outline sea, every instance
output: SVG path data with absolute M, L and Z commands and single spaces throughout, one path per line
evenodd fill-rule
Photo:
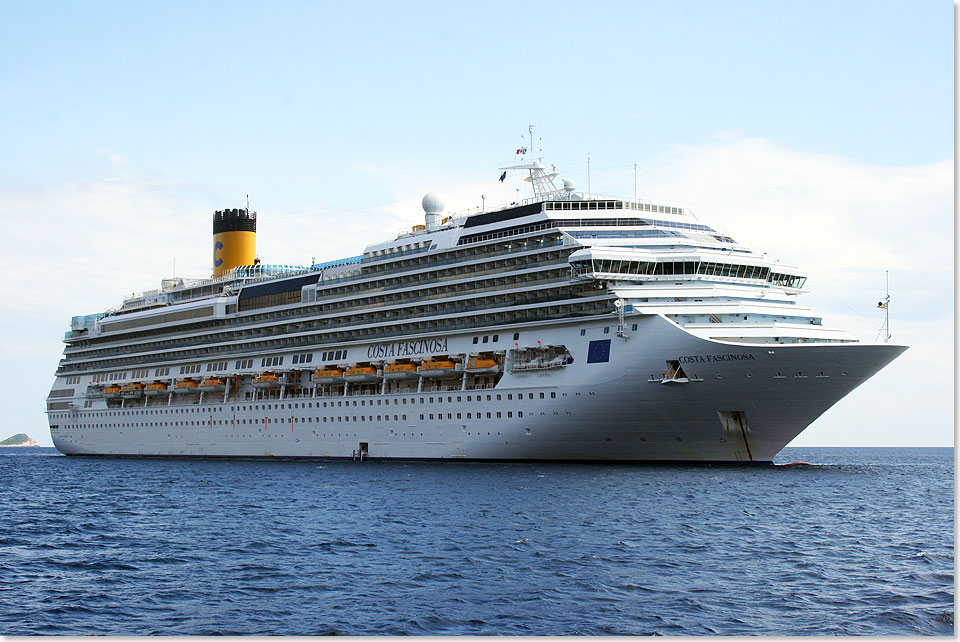
M 319 635 L 915 635 L 954 635 L 954 456 L 952 448 L 787 448 L 773 466 L 334 462 L 90 458 L 64 457 L 51 448 L 0 448 L 0 635 Z

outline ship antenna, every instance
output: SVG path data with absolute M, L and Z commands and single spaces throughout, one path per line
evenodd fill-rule
M 890 299 L 889 292 L 889 271 L 885 269 L 885 317 L 886 333 L 885 342 L 888 342 L 891 337 L 889 322 L 889 303 Z
M 586 166 L 587 174 L 587 187 L 586 185 L 587 197 L 589 200 L 590 196 L 591 188 L 590 177 L 590 154 L 588 151 L 587 158 Z
M 880 331 L 884 336 L 884 342 L 887 343 L 892 336 L 890 332 L 889 319 L 889 304 L 890 300 L 889 289 L 889 271 L 885 269 L 886 285 L 886 291 L 884 299 L 878 303 L 878 308 L 884 309 L 885 313 L 885 319 Z

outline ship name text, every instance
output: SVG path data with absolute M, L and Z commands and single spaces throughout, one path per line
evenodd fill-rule
M 748 353 L 734 353 L 733 354 L 699 355 L 680 356 L 678 360 L 681 364 L 694 363 L 704 363 L 724 361 L 756 360 L 754 356 Z
M 372 359 L 390 357 L 398 357 L 431 353 L 442 353 L 448 351 L 448 341 L 445 337 L 440 339 L 427 339 L 376 345 L 369 347 L 367 353 L 368 359 Z

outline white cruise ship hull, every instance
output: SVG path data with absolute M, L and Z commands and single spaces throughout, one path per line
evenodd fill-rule
M 778 452 L 814 420 L 906 349 L 897 345 L 825 344 L 731 344 L 697 337 L 659 315 L 628 316 L 622 338 L 615 317 L 496 328 L 501 337 L 519 332 L 518 346 L 566 346 L 574 361 L 562 367 L 539 370 L 507 367 L 495 386 L 461 386 L 459 376 L 441 381 L 424 379 L 419 392 L 390 393 L 385 382 L 345 396 L 342 390 L 328 396 L 312 385 L 303 395 L 262 400 L 245 396 L 242 388 L 224 402 L 222 394 L 211 402 L 177 397 L 130 408 L 108 408 L 106 400 L 96 399 L 49 416 L 54 444 L 63 454 L 120 456 L 446 460 L 504 460 L 770 463 Z M 469 354 L 481 329 L 443 336 L 444 355 Z M 352 354 L 382 354 L 395 340 L 350 345 Z M 685 377 L 663 377 L 670 361 L 681 363 Z M 512 340 L 490 346 L 506 351 L 514 347 Z

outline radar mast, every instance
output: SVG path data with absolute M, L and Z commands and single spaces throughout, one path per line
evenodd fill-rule
M 568 192 L 563 189 L 557 187 L 553 180 L 559 175 L 559 170 L 556 165 L 551 165 L 549 169 L 543 164 L 543 159 L 536 157 L 534 145 L 534 125 L 530 124 L 528 128 L 530 140 L 530 152 L 535 158 L 532 162 L 521 164 L 505 166 L 498 168 L 504 170 L 529 170 L 529 175 L 523 179 L 532 184 L 535 199 L 554 199 L 560 197 L 569 198 Z

